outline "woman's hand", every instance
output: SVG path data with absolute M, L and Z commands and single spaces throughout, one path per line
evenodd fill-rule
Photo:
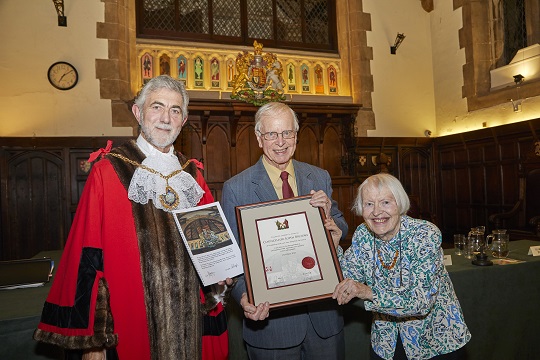
M 241 299 L 240 304 L 244 312 L 244 316 L 249 319 L 256 321 L 266 319 L 269 315 L 269 302 L 262 303 L 257 306 L 249 303 L 246 293 L 243 293 Z
M 333 240 L 335 248 L 337 249 L 342 235 L 342 231 L 335 223 L 332 217 L 325 219 L 324 225 L 327 230 L 329 230 Z
M 370 287 L 364 284 L 355 281 L 351 279 L 345 279 L 337 285 L 333 294 L 332 298 L 337 300 L 339 305 L 347 304 L 350 300 L 356 297 L 365 300 L 373 300 L 373 295 L 372 291 Z
M 320 190 L 316 192 L 313 190 L 311 190 L 310 193 L 312 196 L 310 200 L 310 204 L 314 207 L 322 207 L 324 211 L 327 218 L 328 218 L 332 215 L 330 213 L 331 209 L 332 203 L 331 201 L 324 191 Z

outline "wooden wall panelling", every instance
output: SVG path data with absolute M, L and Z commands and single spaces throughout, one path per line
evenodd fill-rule
M 441 179 L 440 183 L 441 189 L 441 221 L 443 236 L 448 237 L 448 234 L 444 234 L 444 228 L 453 229 L 452 232 L 469 233 L 471 221 L 470 216 L 471 212 L 470 193 L 471 189 L 470 184 L 470 178 L 468 168 L 468 158 L 466 149 L 459 143 L 449 148 L 439 149 L 439 159 L 438 159 L 441 175 Z
M 384 167 L 388 170 L 387 172 L 398 177 L 400 177 L 395 168 L 395 165 L 397 157 L 397 149 L 392 147 L 379 148 L 371 146 L 362 145 L 362 139 L 360 139 L 355 150 L 357 154 L 358 163 L 356 167 L 356 171 L 355 175 L 360 178 L 361 182 L 368 177 L 381 171 L 381 165 L 378 161 L 381 153 L 385 154 L 388 158 L 388 161 Z
M 359 185 L 357 178 L 350 176 L 342 176 L 340 177 L 333 177 L 332 180 L 333 191 L 332 198 L 338 202 L 339 209 L 343 212 L 344 216 L 349 228 L 348 234 L 345 239 L 341 241 L 340 245 L 346 249 L 351 244 L 352 236 L 356 228 L 361 224 L 363 220 L 361 216 L 357 216 L 351 211 L 357 194 L 357 189 Z
M 7 229 L 7 225 L 9 222 L 9 214 L 7 202 L 7 183 L 8 185 L 7 176 L 7 161 L 6 150 L 2 147 L 0 147 L 0 214 L 0 261 L 8 258 L 3 256 L 8 248 L 7 241 L 8 237 Z
M 433 161 L 431 148 L 427 147 L 416 147 L 400 146 L 398 150 L 399 156 L 400 173 L 399 177 L 412 202 L 417 208 L 418 216 L 437 224 L 437 209 L 434 203 L 436 179 L 434 176 L 432 163 Z
M 509 211 L 516 203 L 520 197 L 521 182 L 523 181 L 523 170 L 530 159 L 535 157 L 533 147 L 540 124 L 540 118 L 527 121 L 434 139 L 437 156 L 436 162 L 440 173 L 439 196 L 441 207 L 441 229 L 448 242 L 453 233 L 467 233 L 472 226 L 486 225 L 486 232 L 491 232 L 493 225 L 489 221 L 490 214 Z M 521 220 L 513 219 L 506 226 L 520 226 Z
M 202 132 L 200 128 L 201 124 L 200 121 L 196 121 L 192 119 L 190 119 L 183 128 L 181 132 L 174 145 L 175 149 L 191 159 L 192 158 L 196 159 L 204 163 L 203 147 L 202 140 Z
M 397 177 L 401 181 L 411 198 L 417 202 L 421 211 L 419 216 L 435 222 L 437 213 L 435 184 L 434 175 L 432 140 L 427 138 L 357 138 L 354 150 L 355 156 L 355 173 L 354 190 L 355 196 L 358 185 L 371 175 L 385 171 Z M 359 216 L 355 221 L 356 226 L 364 220 Z
M 236 159 L 236 163 L 234 167 L 234 174 L 237 174 L 256 163 L 259 159 L 263 152 L 259 145 L 255 135 L 254 124 L 250 121 L 246 122 L 243 122 L 237 134 L 236 146 L 234 149 L 234 154 Z
M 349 238 L 362 220 L 350 211 L 359 183 L 368 176 L 379 171 L 382 164 L 377 163 L 377 156 L 382 152 L 390 156 L 389 170 L 417 195 L 422 205 L 436 210 L 439 226 L 447 242 L 455 232 L 468 232 L 473 225 L 485 224 L 491 232 L 487 218 L 490 214 L 510 210 L 520 198 L 524 177 L 540 168 L 540 156 L 535 155 L 535 146 L 540 130 L 540 119 L 438 138 L 354 138 L 352 128 L 358 107 L 337 105 L 332 107 L 321 104 L 291 104 L 302 119 L 302 131 L 310 132 L 309 156 L 315 153 L 320 165 L 331 173 L 335 197 L 349 224 Z M 18 258 L 35 255 L 39 251 L 62 247 L 87 176 L 84 162 L 91 152 L 106 145 L 107 137 L 72 138 L 0 138 L 0 205 L 2 209 L 0 228 L 0 259 Z M 213 105 L 197 101 L 190 109 L 190 119 L 175 146 L 188 156 L 202 160 L 208 168 L 209 185 L 218 201 L 223 182 L 257 161 L 261 153 L 253 133 L 253 118 L 256 108 L 248 104 L 240 104 L 230 101 L 218 101 Z M 528 211 L 538 211 L 539 199 L 528 203 Z M 538 186 L 527 184 L 534 198 L 540 196 Z M 113 146 L 119 145 L 131 137 L 115 137 Z M 431 185 L 431 194 L 425 187 L 426 182 Z M 525 218 L 514 221 L 517 227 Z M 431 172 L 430 182 L 424 178 Z
M 346 169 L 343 168 L 341 162 L 346 153 L 345 147 L 340 139 L 338 130 L 334 127 L 328 127 L 324 133 L 324 137 L 323 144 L 342 144 L 341 146 L 321 146 L 322 168 L 326 169 L 330 174 L 333 177 L 344 175 L 346 174 Z
M 501 161 L 502 175 L 501 179 L 502 197 L 499 202 L 495 203 L 491 214 L 506 212 L 510 211 L 517 203 L 521 199 L 525 200 L 523 207 L 516 216 L 505 220 L 504 226 L 509 229 L 520 229 L 528 227 L 527 223 L 530 217 L 540 213 L 540 208 L 536 204 L 540 204 L 540 193 L 534 193 L 540 188 L 538 179 L 535 180 L 535 172 L 540 171 L 540 156 L 534 155 L 534 139 L 526 138 L 517 140 L 511 139 L 505 143 L 501 143 Z M 537 201 L 532 201 L 529 199 L 537 199 Z
M 69 197 L 68 210 L 69 212 L 67 228 L 69 229 L 74 217 L 84 186 L 93 164 L 87 161 L 91 150 L 89 149 L 78 149 L 67 149 L 69 158 L 69 175 L 68 180 L 70 183 L 69 191 L 68 193 Z
M 2 259 L 14 259 L 31 257 L 35 255 L 33 249 L 53 250 L 62 247 L 65 236 L 65 186 L 63 154 L 61 149 L 34 150 L 21 148 L 17 150 L 7 150 L 2 152 L 5 157 L 5 167 L 2 172 L 5 177 L 5 185 L 2 198 L 3 208 L 7 214 L 3 228 Z
M 2 210 L 0 229 L 0 260 L 8 260 L 32 257 L 40 251 L 62 249 L 65 243 L 87 174 L 85 170 L 89 164 L 84 164 L 90 153 L 100 147 L 105 147 L 108 138 L 83 138 L 1 138 L 2 148 L 0 148 L 0 203 Z M 115 137 L 111 138 L 117 146 L 129 138 Z
M 1 138 L 2 148 L 0 152 L 0 204 L 2 208 L 0 250 L 0 260 L 33 256 L 40 251 L 63 248 L 77 206 L 90 168 L 86 161 L 91 152 L 105 147 L 108 139 L 113 140 L 113 146 L 118 146 L 132 137 L 74 137 L 70 138 Z M 190 158 L 201 160 L 205 166 L 204 174 L 216 200 L 220 199 L 223 182 L 256 162 L 262 153 L 255 138 L 253 120 L 257 108 L 249 104 L 227 100 L 212 101 L 196 100 L 190 103 L 189 120 L 175 144 L 175 148 Z M 302 133 L 298 149 L 302 149 L 297 155 L 303 160 L 328 169 L 333 179 L 335 195 L 350 224 L 351 232 L 355 229 L 353 216 L 350 211 L 355 188 L 355 178 L 349 171 L 355 165 L 350 162 L 349 152 L 353 143 L 353 128 L 358 105 L 290 104 L 302 120 Z M 17 154 L 27 152 L 26 158 Z
M 308 163 L 316 166 L 321 167 L 321 163 L 319 155 L 319 148 L 317 138 L 315 134 L 313 126 L 303 124 L 301 127 L 297 136 L 297 144 L 294 156 L 296 160 Z
M 227 134 L 227 129 L 221 126 L 221 124 L 214 124 L 209 130 L 207 143 L 204 145 L 205 151 L 206 168 L 207 170 L 205 174 L 208 182 L 223 182 L 231 177 L 231 147 L 228 135 Z

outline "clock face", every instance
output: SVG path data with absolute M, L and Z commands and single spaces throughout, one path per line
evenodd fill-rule
M 56 62 L 49 67 L 48 74 L 48 78 L 51 85 L 60 90 L 68 90 L 74 88 L 78 81 L 78 75 L 77 71 L 74 66 L 66 62 Z

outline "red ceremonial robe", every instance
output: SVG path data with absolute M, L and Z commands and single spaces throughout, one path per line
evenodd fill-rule
M 170 222 L 172 215 L 153 207 L 151 200 L 147 205 L 134 204 L 127 198 L 127 186 L 135 168 L 119 159 L 108 156 L 94 165 L 85 185 L 64 251 L 42 314 L 41 321 L 34 335 L 35 340 L 53 343 L 68 349 L 116 348 L 119 359 L 184 358 L 223 360 L 228 358 L 228 339 L 225 314 L 221 302 L 201 320 L 199 300 L 204 301 L 204 294 L 196 282 L 196 293 L 187 287 L 197 276 L 190 261 L 183 261 L 183 268 L 170 269 L 161 262 L 176 261 L 179 252 L 187 253 L 177 231 L 173 231 Z M 152 254 L 141 257 L 141 245 L 139 237 L 148 237 L 146 231 L 164 239 L 150 246 L 170 246 L 173 259 L 146 259 Z M 198 205 L 214 202 L 210 191 L 200 172 L 191 164 L 191 173 L 205 192 Z M 132 155 L 131 159 L 140 163 L 145 156 L 132 141 L 112 151 Z M 177 276 L 188 278 L 185 286 L 171 284 L 174 291 L 161 293 L 151 290 Z M 155 219 L 155 228 L 147 229 L 140 224 L 145 215 Z M 191 349 L 200 349 L 202 336 L 202 354 L 189 353 Z M 161 234 L 162 226 L 170 228 L 168 235 Z M 144 281 L 143 271 L 147 272 L 154 271 L 152 279 L 147 275 Z M 197 330 L 198 323 L 203 323 L 203 329 Z M 150 212 L 143 216 L 136 211 Z M 179 155 L 182 164 L 185 160 L 184 156 Z M 175 333 L 173 339 L 169 335 L 170 331 Z

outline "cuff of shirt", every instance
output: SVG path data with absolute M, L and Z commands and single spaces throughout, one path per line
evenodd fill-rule
M 377 291 L 373 288 L 371 288 L 372 292 L 373 300 L 366 300 L 364 301 L 364 305 L 366 310 L 369 311 L 373 310 L 378 302 L 378 298 L 379 296 Z

